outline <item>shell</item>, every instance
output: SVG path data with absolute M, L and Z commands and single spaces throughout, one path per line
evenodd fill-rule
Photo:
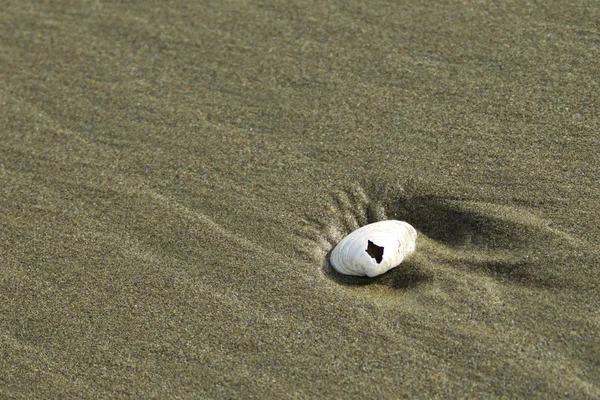
M 380 275 L 397 266 L 408 256 L 415 251 L 417 234 L 416 229 L 406 222 L 394 220 L 387 220 L 366 225 L 354 231 L 345 237 L 335 246 L 330 255 L 330 262 L 334 269 L 342 274 L 349 275 L 374 277 Z

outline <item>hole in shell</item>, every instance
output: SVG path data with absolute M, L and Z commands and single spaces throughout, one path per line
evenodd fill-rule
M 368 245 L 366 251 L 373 259 L 375 259 L 378 264 L 381 263 L 382 259 L 383 259 L 384 247 L 382 247 L 378 246 L 369 240 Z

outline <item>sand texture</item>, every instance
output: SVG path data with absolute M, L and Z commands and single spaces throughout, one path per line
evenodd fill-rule
M 157 1 L 8 1 L 0 2 L 0 398 L 251 398 L 428 399 L 479 398 L 600 399 L 600 4 L 596 0 L 557 1 Z M 341 238 L 364 224 L 387 219 L 408 220 L 418 231 L 417 252 L 399 267 L 373 279 L 338 275 L 328 263 L 328 253 Z

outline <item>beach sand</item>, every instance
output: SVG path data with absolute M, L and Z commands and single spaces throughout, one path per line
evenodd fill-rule
M 599 134 L 600 6 L 593 0 L 567 2 L 415 1 L 252 1 L 182 2 L 106 1 L 63 2 L 7 1 L 0 12 L 0 398 L 569 398 L 600 398 L 600 138 Z M 418 229 L 417 253 L 402 265 L 375 279 L 340 276 L 328 266 L 328 253 L 341 238 L 359 226 L 385 218 L 406 220 Z

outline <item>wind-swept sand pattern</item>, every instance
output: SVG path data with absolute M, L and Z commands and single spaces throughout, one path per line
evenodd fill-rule
M 600 8 L 596 1 L 496 2 L 347 1 L 307 2 L 184 2 L 66 2 L 7 1 L 0 9 L 0 397 L 17 398 L 513 398 L 600 398 L 600 223 L 598 86 L 599 56 L 597 24 Z M 327 254 L 348 233 L 365 224 L 386 219 L 406 220 L 418 230 L 417 252 L 401 266 L 373 279 L 342 276 L 331 270 Z

